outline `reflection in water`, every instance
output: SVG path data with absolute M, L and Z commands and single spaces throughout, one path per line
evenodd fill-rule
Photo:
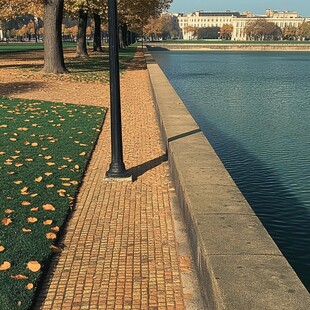
M 309 53 L 248 52 L 160 52 L 153 55 L 194 117 L 248 201 L 307 288 L 310 289 L 310 124 L 310 94 L 308 90 L 308 83 L 310 75 Z M 198 78 L 194 75 L 198 72 Z

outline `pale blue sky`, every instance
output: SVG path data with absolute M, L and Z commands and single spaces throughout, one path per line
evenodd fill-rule
M 297 11 L 301 16 L 308 17 L 310 16 L 310 0 L 295 0 L 291 1 L 285 0 L 235 0 L 237 1 L 228 0 L 174 0 L 169 11 L 175 13 L 189 13 L 197 10 L 212 11 L 223 11 L 227 10 L 238 11 L 241 13 L 245 11 L 250 11 L 256 14 L 264 14 L 267 8 L 280 11 L 284 10 L 291 11 Z

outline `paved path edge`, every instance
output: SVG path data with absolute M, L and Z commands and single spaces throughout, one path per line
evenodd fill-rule
M 154 97 L 155 106 L 164 144 L 167 150 L 169 164 L 183 216 L 186 224 L 203 297 L 209 309 L 268 309 L 272 310 L 281 309 L 291 310 L 302 309 L 310 309 L 310 295 L 250 207 L 209 143 L 160 68 L 149 53 L 145 49 L 145 55 Z

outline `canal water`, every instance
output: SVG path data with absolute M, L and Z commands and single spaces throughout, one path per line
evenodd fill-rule
M 151 53 L 158 63 L 212 145 L 242 192 L 280 249 L 305 285 L 310 291 L 310 53 L 276 52 L 217 52 L 169 51 Z

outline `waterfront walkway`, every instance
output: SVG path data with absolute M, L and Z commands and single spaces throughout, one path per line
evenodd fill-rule
M 192 296 L 189 290 L 183 289 L 182 272 L 186 274 L 191 273 L 191 258 L 180 250 L 175 229 L 174 210 L 176 198 L 169 174 L 169 170 L 156 119 L 148 73 L 145 68 L 143 55 L 140 54 L 140 70 L 128 70 L 121 80 L 124 153 L 125 164 L 134 177 L 134 182 L 108 182 L 103 180 L 110 161 L 110 120 L 108 115 L 92 158 L 77 200 L 77 205 L 68 223 L 62 242 L 64 246 L 63 252 L 54 258 L 46 280 L 41 289 L 35 309 L 63 309 L 185 309 L 184 299 L 190 300 Z

